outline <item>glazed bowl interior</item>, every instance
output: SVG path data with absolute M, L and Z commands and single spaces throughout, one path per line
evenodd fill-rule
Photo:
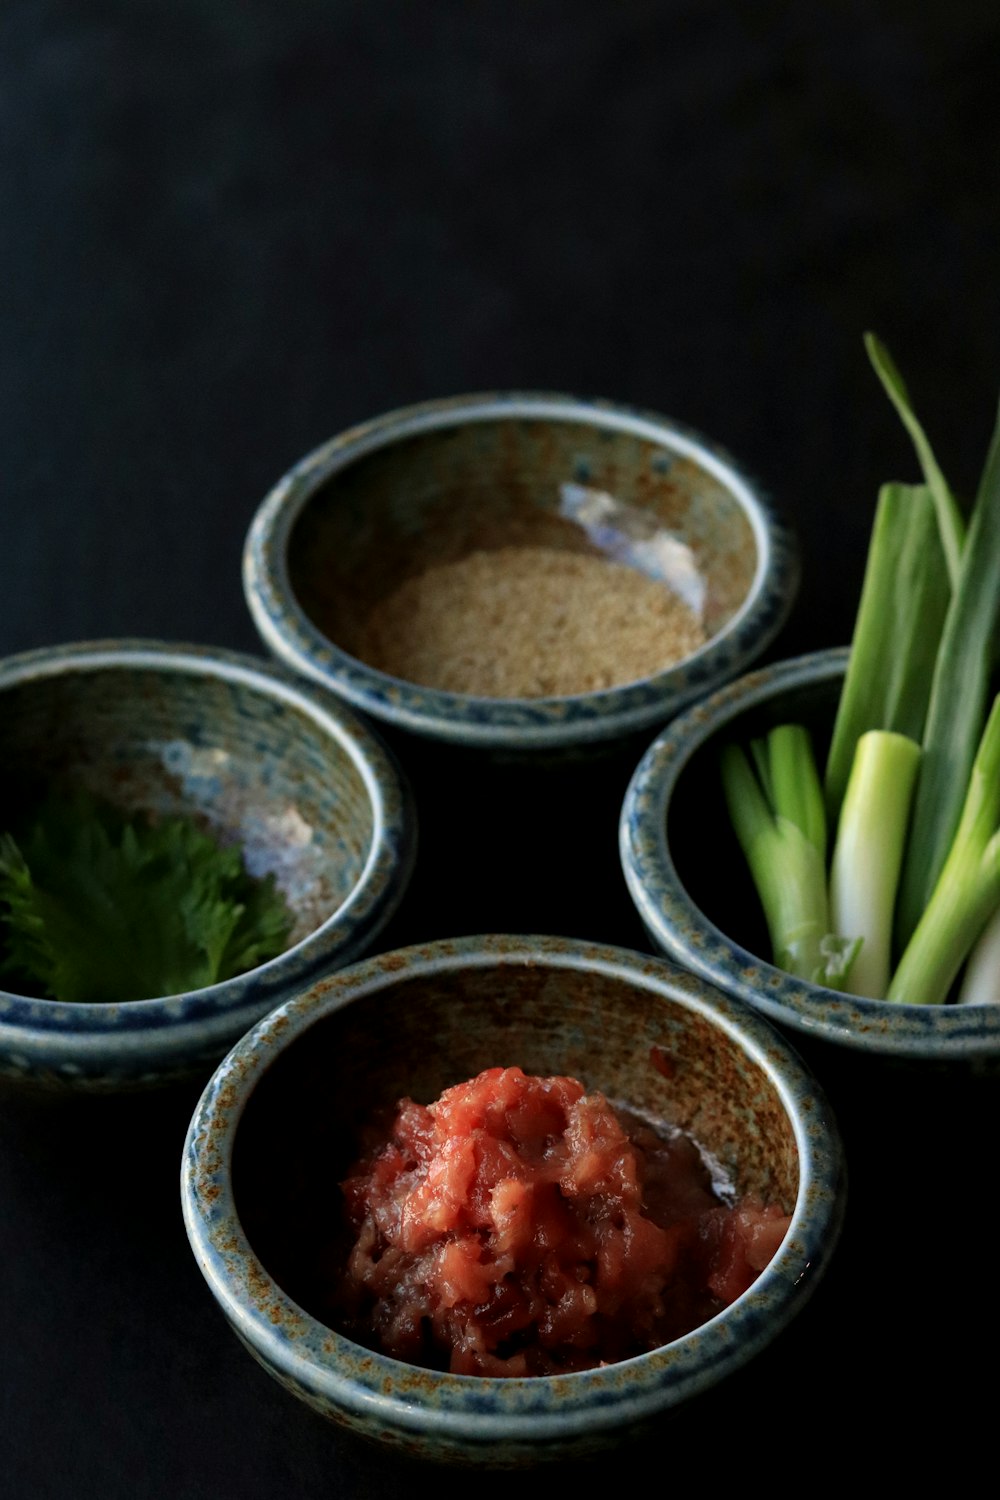
M 507 546 L 540 547 L 612 558 L 627 550 L 627 560 L 640 571 L 656 577 L 657 550 L 640 544 L 667 533 L 676 546 L 678 582 L 686 585 L 708 637 L 724 629 L 746 601 L 759 565 L 758 539 L 743 506 L 723 481 L 689 455 L 668 453 L 662 445 L 638 434 L 576 422 L 524 418 L 463 423 L 407 437 L 367 454 L 336 473 L 315 492 L 290 533 L 288 555 L 289 581 L 303 610 L 329 638 L 353 656 L 365 657 L 364 626 L 374 606 L 407 580 L 436 565 Z M 587 525 L 584 520 L 587 498 L 608 494 L 619 511 Z
M 372 714 L 415 732 L 464 743 L 556 745 L 616 737 L 662 720 L 680 704 L 741 668 L 778 632 L 794 596 L 798 570 L 792 538 L 754 484 L 715 446 L 665 419 L 602 403 L 531 394 L 455 398 L 395 412 L 336 438 L 294 468 L 263 502 L 247 537 L 243 582 L 256 626 L 271 651 Z M 385 604 L 430 570 L 503 549 L 537 549 L 622 563 L 684 605 L 704 641 L 676 656 L 665 641 L 661 666 L 638 677 L 627 669 L 597 687 L 569 688 L 539 669 L 529 685 L 492 697 L 478 680 L 467 691 L 454 678 L 435 682 L 433 668 L 411 667 L 413 610 L 405 613 L 406 628 L 372 624 Z M 479 615 L 468 636 L 479 656 L 489 656 Z M 543 638 L 557 643 L 564 627 L 544 625 Z M 391 642 L 406 636 L 406 656 L 400 661 Z M 456 617 L 450 626 L 461 641 L 465 621 Z
M 798 1149 L 792 1120 L 776 1084 L 710 1017 L 635 987 L 623 976 L 542 967 L 500 970 L 490 966 L 398 981 L 380 993 L 377 1003 L 350 1005 L 319 1020 L 282 1053 L 251 1095 L 234 1144 L 233 1183 L 237 1213 L 264 1265 L 297 1303 L 319 1315 L 329 1290 L 329 1245 L 336 1241 L 341 1202 L 335 1185 L 359 1154 L 362 1124 L 405 1097 L 431 1104 L 444 1089 L 493 1067 L 519 1065 L 526 1074 L 576 1076 L 589 1090 L 688 1132 L 711 1154 L 739 1194 L 753 1194 L 791 1213 L 799 1188 Z
M 839 1137 L 822 1095 L 792 1050 L 750 1011 L 659 959 L 555 938 L 486 937 L 444 941 L 371 958 L 319 982 L 266 1017 L 230 1052 L 206 1090 L 189 1130 L 182 1179 L 185 1220 L 197 1261 L 236 1332 L 276 1378 L 329 1418 L 362 1434 L 424 1457 L 457 1463 L 526 1464 L 604 1449 L 648 1430 L 652 1422 L 712 1388 L 771 1341 L 811 1295 L 836 1244 L 844 1198 Z M 666 1345 L 623 1362 L 563 1375 L 498 1379 L 422 1369 L 363 1347 L 337 1330 L 332 1305 L 346 1262 L 338 1184 L 357 1157 L 364 1124 L 406 1096 L 423 1103 L 487 1068 L 514 1065 L 541 1076 L 568 1075 L 648 1118 L 689 1132 L 737 1194 L 753 1194 L 793 1216 L 786 1239 L 748 1292 L 700 1327 Z
M 718 756 L 721 749 L 737 735 L 742 745 L 789 721 L 789 712 L 794 711 L 794 721 L 809 729 L 818 766 L 825 765 L 840 682 L 828 679 L 803 685 L 794 695 L 794 705 L 782 694 L 750 705 L 737 724 L 727 723 L 711 733 L 679 770 L 665 811 L 666 843 L 674 860 L 677 875 L 692 902 L 714 926 L 751 954 L 768 954 L 769 938 L 761 905 L 745 859 L 736 838 L 722 795 Z
M 293 915 L 292 944 L 312 932 L 338 908 L 356 886 L 370 853 L 375 829 L 372 800 L 359 764 L 302 711 L 265 695 L 245 679 L 200 673 L 192 662 L 187 671 L 168 671 L 152 660 L 33 678 L 4 691 L 0 726 L 0 758 L 6 771 L 0 791 L 0 827 L 22 824 L 27 811 L 48 793 L 86 792 L 127 812 L 167 817 L 193 816 L 223 844 L 239 843 L 250 875 L 273 875 Z
M 283 951 L 247 971 L 180 994 L 68 1003 L 0 988 L 0 1075 L 32 1085 L 114 1090 L 168 1080 L 213 1064 L 251 1022 L 316 974 L 352 960 L 367 948 L 399 903 L 412 867 L 416 827 L 407 788 L 378 738 L 335 700 L 325 701 L 270 664 L 243 655 L 190 646 L 130 641 L 73 644 L 25 654 L 0 663 L 0 830 L 24 834 L 43 800 L 88 795 L 128 815 L 190 819 L 221 846 L 238 846 L 250 877 L 272 877 L 288 908 L 289 928 Z
M 861 998 L 784 974 L 769 962 L 771 947 L 760 901 L 728 816 L 722 790 L 718 753 L 727 742 L 744 745 L 782 723 L 802 723 L 811 733 L 818 767 L 825 765 L 848 654 L 840 648 L 782 662 L 733 681 L 670 724 L 644 753 L 625 798 L 620 819 L 620 851 L 628 889 L 651 937 L 668 956 L 802 1036 L 809 1046 L 867 1056 L 873 1063 L 891 1059 L 896 1065 L 1000 1067 L 1000 1006 L 918 1005 Z

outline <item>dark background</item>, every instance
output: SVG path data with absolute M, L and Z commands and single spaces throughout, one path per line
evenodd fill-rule
M 860 335 L 874 327 L 894 352 L 953 484 L 974 490 L 1000 391 L 997 177 L 1000 112 L 996 0 L 929 3 L 655 0 L 286 0 L 7 0 L 0 12 L 0 652 L 122 634 L 259 649 L 239 585 L 242 538 L 263 493 L 302 454 L 348 425 L 409 401 L 493 387 L 555 389 L 637 403 L 705 431 L 757 475 L 800 534 L 805 586 L 774 656 L 847 642 L 878 483 L 917 477 L 906 439 L 867 366 Z M 199 1086 L 147 1101 L 0 1102 L 0 1487 L 13 1498 L 383 1496 L 421 1482 L 422 1473 L 354 1443 L 291 1400 L 250 1359 L 226 1329 L 186 1248 L 175 1189 L 181 1141 Z M 530 1493 L 611 1479 L 653 1462 L 655 1483 L 747 1463 L 787 1483 L 799 1462 L 848 1477 L 871 1449 L 880 1468 L 947 1459 L 958 1477 L 986 1451 L 986 1395 L 970 1362 L 998 1338 L 984 1234 L 996 1160 L 957 1091 L 929 1074 L 899 1096 L 866 1078 L 868 1109 L 851 1115 L 859 1090 L 823 1059 L 816 1068 L 844 1115 L 855 1185 L 847 1233 L 831 1278 L 786 1337 L 708 1411 L 671 1423 L 651 1450 L 515 1482 Z M 530 927 L 643 945 L 614 862 L 615 783 L 593 798 L 603 820 L 572 903 L 527 884 L 521 905 L 489 906 L 489 841 L 469 850 L 479 900 L 458 913 L 424 861 L 389 940 L 448 935 L 496 912 Z M 913 1197 L 892 1200 L 899 1234 L 870 1255 L 867 1216 L 904 1156 Z M 449 1494 L 464 1480 L 433 1474 Z

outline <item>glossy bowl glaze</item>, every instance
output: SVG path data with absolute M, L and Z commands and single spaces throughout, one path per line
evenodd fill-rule
M 221 651 L 138 640 L 67 645 L 0 661 L 0 761 L 4 770 L 0 826 L 5 828 L 51 787 L 85 790 L 124 809 L 168 816 L 191 815 L 223 842 L 239 842 L 251 875 L 273 874 L 294 918 L 288 950 L 240 977 L 188 993 L 115 1004 L 67 1004 L 0 991 L 0 1076 L 40 1084 L 111 1090 L 149 1084 L 210 1068 L 254 1020 L 315 976 L 363 953 L 398 904 L 412 865 L 415 827 L 407 790 L 381 742 L 335 699 L 304 689 L 300 682 L 262 661 Z
M 557 395 L 500 393 L 434 401 L 397 411 L 341 434 L 296 465 L 264 500 L 249 530 L 244 553 L 244 589 L 257 629 L 269 649 L 295 670 L 313 678 L 378 719 L 431 738 L 507 751 L 576 746 L 611 740 L 661 724 L 682 706 L 740 671 L 768 645 L 785 620 L 798 584 L 797 556 L 791 537 L 755 484 L 714 444 L 659 416 L 607 403 Z M 575 696 L 492 698 L 441 691 L 388 675 L 360 659 L 361 634 L 374 606 L 400 584 L 435 565 L 512 544 L 615 557 L 657 577 L 673 577 L 676 593 L 689 596 L 706 632 L 707 644 L 654 676 Z
M 840 648 L 788 660 L 741 677 L 676 719 L 653 742 L 637 767 L 623 805 L 620 824 L 620 854 L 628 888 L 650 936 L 668 956 L 779 1023 L 821 1043 L 900 1061 L 966 1062 L 981 1066 L 1000 1065 L 1000 1007 L 907 1005 L 846 995 L 787 975 L 759 956 L 770 951 L 762 912 L 725 809 L 717 761 L 719 747 L 731 740 L 743 743 L 779 723 L 803 722 L 813 733 L 820 766 L 824 761 L 849 652 Z
M 341 1425 L 415 1455 L 453 1462 L 517 1465 L 586 1454 L 636 1436 L 752 1359 L 801 1309 L 824 1272 L 839 1231 L 844 1194 L 840 1140 L 821 1093 L 787 1044 L 752 1012 L 661 960 L 623 950 L 552 938 L 485 937 L 443 941 L 373 957 L 318 983 L 264 1019 L 236 1046 L 211 1079 L 192 1120 L 182 1160 L 182 1197 L 186 1227 L 197 1262 L 235 1332 L 264 1367 L 295 1396 Z M 570 1376 L 503 1379 L 452 1375 L 417 1368 L 361 1347 L 311 1316 L 288 1290 L 313 1237 L 303 1226 L 320 1221 L 353 1154 L 355 1131 L 374 1108 L 408 1095 L 424 1102 L 487 1067 L 515 1064 L 530 1073 L 575 1075 L 589 1088 L 687 1129 L 729 1169 L 739 1192 L 756 1192 L 794 1214 L 789 1232 L 771 1264 L 735 1303 L 693 1332 L 643 1356 Z

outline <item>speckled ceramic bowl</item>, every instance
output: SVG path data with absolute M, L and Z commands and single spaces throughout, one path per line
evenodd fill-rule
M 411 868 L 415 829 L 409 798 L 394 764 L 377 739 L 334 699 L 308 690 L 279 670 L 253 658 L 194 647 L 127 641 L 67 645 L 0 661 L 0 827 L 7 828 L 48 787 L 81 788 L 126 809 L 169 815 L 193 815 L 223 841 L 239 841 L 251 875 L 273 874 L 294 916 L 290 946 L 283 954 L 239 977 L 198 991 L 119 1004 L 66 1004 L 0 991 L 0 1075 L 39 1084 L 114 1089 L 143 1085 L 210 1068 L 251 1023 L 307 981 L 363 953 L 398 904 Z
M 257 629 L 275 655 L 377 718 L 423 736 L 511 752 L 600 743 L 661 724 L 682 706 L 740 671 L 766 647 L 786 619 L 798 582 L 797 557 L 788 532 L 753 482 L 715 445 L 662 417 L 606 403 L 555 395 L 500 393 L 433 401 L 386 415 L 346 432 L 307 456 L 267 495 L 250 528 L 244 554 L 244 589 Z M 513 544 L 608 556 L 664 580 L 690 605 L 703 625 L 707 644 L 655 675 L 575 696 L 501 698 L 442 691 L 389 675 L 363 661 L 365 627 L 377 603 L 430 567 Z
M 663 961 L 632 952 L 552 938 L 487 937 L 442 941 L 369 959 L 313 986 L 261 1022 L 230 1052 L 205 1091 L 189 1130 L 181 1171 L 184 1217 L 195 1257 L 233 1329 L 265 1368 L 301 1400 L 342 1425 L 416 1455 L 461 1463 L 525 1464 L 592 1452 L 637 1435 L 753 1358 L 800 1310 L 825 1270 L 839 1230 L 843 1198 L 841 1148 L 824 1099 L 791 1049 L 755 1014 Z M 408 1095 L 424 1102 L 487 1067 L 516 1064 L 529 1073 L 577 1075 L 586 1086 L 687 1129 L 729 1170 L 739 1191 L 755 1191 L 794 1214 L 789 1232 L 771 1263 L 747 1292 L 709 1323 L 653 1352 L 604 1368 L 558 1377 L 500 1379 L 435 1373 L 370 1352 L 318 1321 L 292 1295 L 316 1226 L 330 1213 L 337 1177 L 351 1160 L 355 1130 L 374 1107 Z
M 788 976 L 758 956 L 770 951 L 762 910 L 726 813 L 717 764 L 717 749 L 732 738 L 743 743 L 778 723 L 801 722 L 813 731 L 819 763 L 823 764 L 849 653 L 843 648 L 782 662 L 740 678 L 678 718 L 653 742 L 637 768 L 624 801 L 620 825 L 620 853 L 628 887 L 650 935 L 669 956 L 776 1021 L 824 1044 L 901 1061 L 969 1062 L 979 1067 L 1000 1065 L 1000 1008 L 904 1005 L 850 996 Z

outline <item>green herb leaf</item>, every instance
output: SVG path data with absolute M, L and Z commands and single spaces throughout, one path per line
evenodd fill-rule
M 283 951 L 291 928 L 291 916 L 271 877 L 257 882 L 245 873 L 239 848 L 221 847 L 189 819 L 132 820 L 86 796 L 48 800 L 21 841 L 0 835 L 0 935 L 6 939 L 0 969 L 9 984 L 67 1002 L 116 1002 L 181 993 L 225 980 Z

